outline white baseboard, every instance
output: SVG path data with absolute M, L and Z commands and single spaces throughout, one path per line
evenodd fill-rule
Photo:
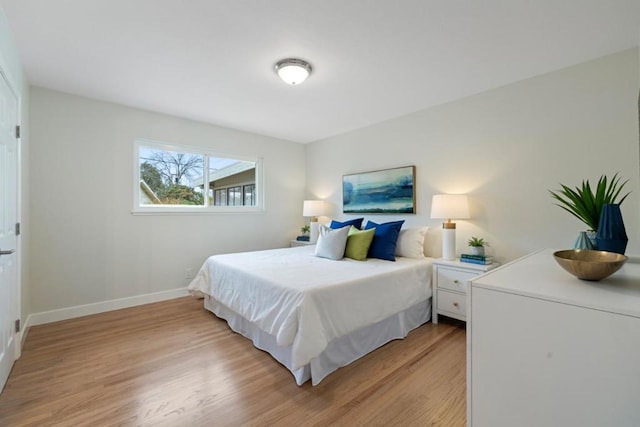
M 23 345 L 29 327 L 74 318 L 95 314 L 151 303 L 182 297 L 190 295 L 185 287 L 170 290 L 105 301 L 43 312 L 30 314 L 27 318 L 24 326 L 21 341 Z

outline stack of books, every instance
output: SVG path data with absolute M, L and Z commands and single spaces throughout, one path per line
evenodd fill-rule
M 493 258 L 490 256 L 477 255 L 467 254 L 461 254 L 460 259 L 461 262 L 477 264 L 484 265 L 489 265 L 493 263 Z

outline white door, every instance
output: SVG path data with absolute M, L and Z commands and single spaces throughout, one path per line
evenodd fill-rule
M 19 309 L 18 280 L 16 246 L 17 242 L 16 231 L 17 205 L 17 163 L 18 159 L 16 130 L 18 105 L 17 98 L 0 69 L 0 341 L 0 392 L 3 388 L 16 357 L 17 343 L 15 328 L 15 322 L 18 318 Z

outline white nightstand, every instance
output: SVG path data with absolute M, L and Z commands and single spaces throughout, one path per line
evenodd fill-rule
M 466 321 L 467 305 L 467 297 L 468 281 L 477 276 L 498 266 L 496 263 L 489 265 L 481 265 L 461 262 L 458 260 L 450 261 L 438 259 L 433 262 L 433 272 L 432 323 L 438 324 L 438 315 L 442 315 L 454 318 L 459 320 Z
M 290 247 L 295 247 L 304 246 L 315 245 L 315 243 L 312 243 L 308 241 L 303 241 L 291 240 L 290 243 Z

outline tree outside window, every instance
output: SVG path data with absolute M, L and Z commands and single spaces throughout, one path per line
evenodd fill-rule
M 203 205 L 204 199 L 201 188 L 192 185 L 191 180 L 196 177 L 203 175 L 204 159 L 203 155 L 183 153 L 149 148 L 141 148 L 140 159 L 140 177 L 158 197 L 149 204 L 178 205 Z

